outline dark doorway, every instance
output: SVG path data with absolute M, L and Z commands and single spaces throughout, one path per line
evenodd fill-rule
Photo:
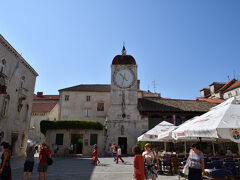
M 127 137 L 118 137 L 118 145 L 120 145 L 122 153 L 123 154 L 127 154 Z
M 75 154 L 82 154 L 83 142 L 83 134 L 71 134 L 71 144 L 73 144 L 74 148 L 74 150 L 73 148 Z
M 15 155 L 15 154 L 16 148 L 15 150 L 16 146 L 16 143 L 18 139 L 18 133 L 12 133 L 11 136 L 11 155 Z

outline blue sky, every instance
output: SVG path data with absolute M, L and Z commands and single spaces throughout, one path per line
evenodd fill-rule
M 194 99 L 200 96 L 199 90 L 214 82 L 223 82 L 228 81 L 228 76 L 233 79 L 235 71 L 235 77 L 240 78 L 240 0 L 234 0 L 140 0 L 123 0 L 119 1 L 111 0 L 53 0 L 49 1 L 45 0 L 38 1 L 26 0 L 10 0 L 1 2 L 0 32 L 11 44 L 29 63 L 39 74 L 36 83 L 35 92 L 42 91 L 46 94 L 57 94 L 59 89 L 81 84 L 110 84 L 110 68 L 111 62 L 115 55 L 120 54 L 123 42 L 125 42 L 127 53 L 133 55 L 138 65 L 138 77 L 141 81 L 141 89 L 153 91 L 153 80 L 156 84 L 156 90 L 164 97 L 183 99 Z

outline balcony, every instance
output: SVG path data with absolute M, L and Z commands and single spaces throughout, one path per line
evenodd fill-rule
M 23 87 L 16 90 L 18 92 L 19 96 L 27 98 L 25 97 L 27 97 L 28 89 L 27 89 Z

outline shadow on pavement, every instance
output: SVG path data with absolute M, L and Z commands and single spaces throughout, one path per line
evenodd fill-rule
M 75 179 L 90 180 L 93 172 L 95 168 L 95 164 L 94 166 L 91 158 L 77 158 L 73 159 L 71 158 L 65 159 L 61 158 L 54 158 L 54 163 L 50 166 L 48 167 L 47 174 L 47 179 L 50 180 L 60 180 Z M 23 164 L 22 163 L 22 167 L 14 167 L 12 172 L 14 180 L 18 180 L 22 179 L 23 168 Z M 38 162 L 35 161 L 35 163 L 32 175 L 31 174 L 31 179 L 38 179 L 38 171 L 37 173 Z

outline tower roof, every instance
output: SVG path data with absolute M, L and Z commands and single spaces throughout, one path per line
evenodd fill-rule
M 136 62 L 134 58 L 130 55 L 126 55 L 126 49 L 124 45 L 123 44 L 122 55 L 117 55 L 113 58 L 112 65 L 136 65 Z

